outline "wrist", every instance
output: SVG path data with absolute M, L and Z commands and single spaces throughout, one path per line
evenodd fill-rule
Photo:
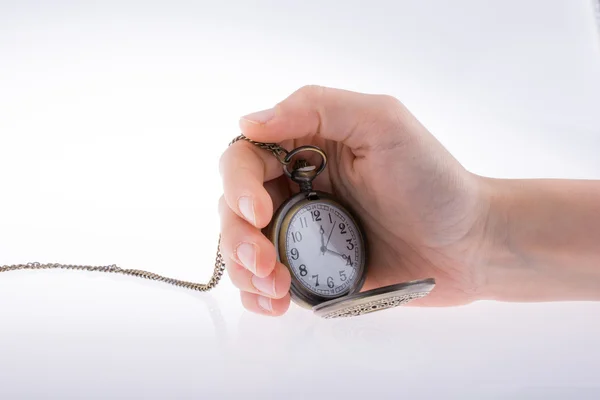
M 504 180 L 480 177 L 481 191 L 484 201 L 488 206 L 485 218 L 483 255 L 481 267 L 482 285 L 479 291 L 480 300 L 493 300 L 506 301 L 515 300 L 520 296 L 515 290 L 527 291 L 523 286 L 526 282 L 530 282 L 531 278 L 527 278 L 529 265 L 519 249 L 514 245 L 512 211 L 514 200 L 512 190 L 506 187 Z
M 483 282 L 479 298 L 487 300 L 520 301 L 600 300 L 600 258 L 599 254 L 600 232 L 598 226 L 600 215 L 597 210 L 600 203 L 600 193 L 597 183 L 589 182 L 537 180 L 518 180 L 481 178 L 482 192 L 489 206 L 485 230 L 485 256 L 483 260 Z

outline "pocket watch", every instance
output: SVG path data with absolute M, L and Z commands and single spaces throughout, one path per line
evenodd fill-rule
M 256 142 L 240 134 L 230 144 L 244 140 L 272 153 L 280 162 L 286 175 L 299 186 L 299 192 L 288 199 L 278 208 L 265 232 L 276 248 L 277 259 L 289 269 L 291 276 L 290 298 L 299 306 L 310 309 L 318 316 L 328 318 L 355 316 L 398 306 L 429 294 L 436 284 L 433 278 L 401 283 L 361 292 L 368 268 L 368 258 L 367 239 L 359 218 L 348 207 L 331 194 L 313 189 L 312 182 L 327 166 L 327 157 L 323 150 L 315 146 L 307 145 L 288 151 L 275 143 Z M 162 282 L 191 290 L 204 292 L 212 289 L 218 284 L 225 270 L 225 264 L 220 251 L 220 234 L 215 265 L 211 279 L 206 283 L 197 283 L 167 277 L 143 270 L 121 268 L 115 265 L 98 266 L 35 262 L 0 266 L 0 272 L 21 270 L 60 269 L 114 273 Z M 306 152 L 317 153 L 322 160 L 319 166 L 310 165 L 304 158 L 296 160 L 290 172 L 293 157 Z

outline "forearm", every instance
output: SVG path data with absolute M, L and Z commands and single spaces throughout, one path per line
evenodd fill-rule
M 488 219 L 488 230 L 491 234 L 491 249 L 485 275 L 487 280 L 481 297 L 495 300 L 510 301 L 600 300 L 600 181 L 534 180 L 504 180 L 484 179 L 490 203 L 490 215 Z

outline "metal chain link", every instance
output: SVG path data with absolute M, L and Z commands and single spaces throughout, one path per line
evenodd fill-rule
M 288 165 L 291 161 L 286 161 L 286 157 L 289 153 L 287 150 L 275 143 L 270 143 L 260 142 L 254 141 L 248 138 L 243 135 L 239 135 L 231 141 L 229 145 L 231 145 L 240 140 L 244 140 L 264 150 L 270 151 L 278 160 L 282 165 Z
M 115 273 L 145 279 L 163 282 L 172 285 L 196 291 L 205 292 L 215 287 L 219 282 L 225 270 L 225 263 L 220 250 L 221 236 L 219 233 L 215 266 L 211 279 L 205 284 L 185 281 L 167 277 L 154 273 L 142 270 L 132 269 L 124 269 L 115 265 L 101 266 L 76 265 L 53 263 L 44 263 L 35 262 L 24 264 L 4 265 L 0 267 L 0 273 L 21 270 L 65 269 L 68 270 L 81 270 L 93 272 Z M 282 165 L 286 165 L 290 162 L 285 160 L 288 151 L 274 143 L 269 143 L 257 142 L 247 138 L 243 135 L 239 135 L 230 142 L 229 146 L 240 140 L 245 140 L 262 149 L 270 151 L 279 161 Z

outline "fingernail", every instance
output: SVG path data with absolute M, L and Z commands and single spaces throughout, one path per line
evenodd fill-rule
M 243 265 L 246 268 L 254 274 L 256 274 L 256 250 L 254 245 L 249 243 L 241 243 L 236 249 L 236 254 L 238 259 Z
M 253 285 L 256 289 L 265 294 L 271 296 L 275 296 L 275 281 L 273 277 L 268 276 L 263 278 L 253 275 L 251 279 Z
M 259 296 L 258 299 L 258 305 L 264 310 L 270 313 L 271 311 L 272 313 L 272 303 L 270 298 L 262 296 Z
M 238 201 L 238 206 L 240 211 L 246 220 L 253 224 L 257 223 L 256 221 L 253 202 L 251 198 L 246 196 L 241 196 Z
M 265 110 L 259 111 L 242 117 L 242 119 L 256 124 L 262 124 L 266 123 L 270 120 L 275 116 L 275 110 L 274 108 L 270 108 Z

